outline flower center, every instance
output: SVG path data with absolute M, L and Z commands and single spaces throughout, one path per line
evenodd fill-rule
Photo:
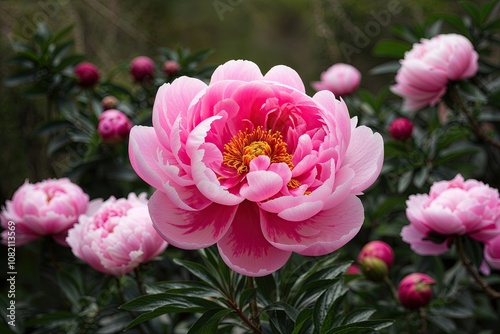
M 266 131 L 260 126 L 248 133 L 248 129 L 244 132 L 240 130 L 237 135 L 234 135 L 230 142 L 224 145 L 223 162 L 226 166 L 234 168 L 240 174 L 248 172 L 250 163 L 253 159 L 264 154 L 269 157 L 271 163 L 279 163 L 283 162 L 287 164 L 290 169 L 293 169 L 292 155 L 287 152 L 287 145 L 282 139 L 282 134 L 278 131 L 273 132 L 270 130 Z

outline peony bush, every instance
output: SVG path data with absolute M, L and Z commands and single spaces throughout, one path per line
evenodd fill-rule
M 28 141 L 39 140 L 43 159 L 31 158 L 37 172 L 21 178 L 1 207 L 2 242 L 7 258 L 0 327 L 2 333 L 247 333 L 494 333 L 500 325 L 500 227 L 498 103 L 498 24 L 496 3 L 461 2 L 464 17 L 448 14 L 411 27 L 385 22 L 398 10 L 391 1 L 387 10 L 373 10 L 363 32 L 355 25 L 351 42 L 333 19 L 317 22 L 328 46 L 328 54 L 290 67 L 295 58 L 280 59 L 265 69 L 260 61 L 231 60 L 218 64 L 207 64 L 213 51 L 159 48 L 157 54 L 145 53 L 112 66 L 98 58 L 92 63 L 71 50 L 70 28 L 53 33 L 41 24 L 30 39 L 14 45 L 11 76 L 6 81 L 30 106 L 30 120 L 41 122 Z M 314 1 L 315 21 L 331 7 Z M 364 33 L 371 38 L 368 46 L 358 49 Z M 44 163 L 51 166 L 51 177 L 45 177 Z M 20 134 L 27 134 L 28 125 L 22 124 Z M 376 21 L 381 37 L 373 34 Z

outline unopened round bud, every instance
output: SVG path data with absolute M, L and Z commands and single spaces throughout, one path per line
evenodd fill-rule
M 389 132 L 392 138 L 396 139 L 397 140 L 405 140 L 411 137 L 413 130 L 413 125 L 412 123 L 409 119 L 402 117 L 396 119 L 390 124 L 389 128 Z
M 85 88 L 89 88 L 95 85 L 99 81 L 100 75 L 98 68 L 93 64 L 89 62 L 84 62 L 77 65 L 74 69 L 74 73 L 80 86 Z
M 405 307 L 411 310 L 414 310 L 427 305 L 432 299 L 432 287 L 435 283 L 434 279 L 427 275 L 422 273 L 412 273 L 403 278 L 399 284 L 398 289 L 398 296 L 401 304 Z

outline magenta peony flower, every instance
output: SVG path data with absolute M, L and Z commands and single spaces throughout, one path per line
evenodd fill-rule
M 414 310 L 427 305 L 432 299 L 432 287 L 435 283 L 434 279 L 427 275 L 422 273 L 413 273 L 404 277 L 400 282 L 398 288 L 398 296 L 401 304 L 405 307 L 409 309 Z
M 208 86 L 198 79 L 181 77 L 159 88 L 153 110 L 153 127 L 136 126 L 131 130 L 129 148 L 131 164 L 140 177 L 157 189 L 148 204 L 155 228 L 172 245 L 185 249 L 200 249 L 217 243 L 222 258 L 234 271 L 251 276 L 267 275 L 283 266 L 293 251 L 305 255 L 323 255 L 338 249 L 354 237 L 362 225 L 364 214 L 361 201 L 356 197 L 374 182 L 380 172 L 383 160 L 383 144 L 381 136 L 364 126 L 356 127 L 356 119 L 349 120 L 347 106 L 328 91 L 321 91 L 312 98 L 306 95 L 304 85 L 296 72 L 285 66 L 275 66 L 264 77 L 255 63 L 240 60 L 228 62 L 216 69 Z
M 49 179 L 36 183 L 32 184 L 27 181 L 15 192 L 11 201 L 8 200 L 0 215 L 1 225 L 5 229 L 2 233 L 2 237 L 4 244 L 8 239 L 8 231 L 9 221 L 15 222 L 15 240 L 17 247 L 40 238 L 43 236 L 50 235 L 59 243 L 66 246 L 65 239 L 68 231 L 78 220 L 78 216 L 86 211 L 88 204 L 89 198 L 78 185 L 74 184 L 67 178 L 62 179 Z
M 118 110 L 114 109 L 110 109 L 103 112 L 99 117 L 98 129 L 98 133 L 102 140 L 109 143 L 113 143 L 120 142 L 127 138 L 129 134 L 131 128 L 133 124 L 126 115 L 122 112 Z
M 397 140 L 405 140 L 411 137 L 413 130 L 413 126 L 412 122 L 408 119 L 403 117 L 402 117 L 395 119 L 389 126 L 389 132 L 391 136 L 392 137 Z
M 401 62 L 401 67 L 396 76 L 396 84 L 391 87 L 392 92 L 404 98 L 403 109 L 410 110 L 416 110 L 424 107 L 428 105 L 435 105 L 446 92 L 446 86 L 448 82 L 472 77 L 476 74 L 478 67 L 478 54 L 474 50 L 473 46 L 469 40 L 463 36 L 456 34 L 443 34 L 434 37 L 429 40 L 423 38 L 420 43 L 415 43 L 410 51 L 406 52 L 404 58 Z
M 98 68 L 92 63 L 88 62 L 83 62 L 74 67 L 74 73 L 77 78 L 78 83 L 81 87 L 88 88 L 92 87 L 99 81 L 100 75 Z
M 401 235 L 404 241 L 410 244 L 412 249 L 417 253 L 423 255 L 436 255 L 446 252 L 453 237 L 460 235 L 467 235 L 480 242 L 485 242 L 500 234 L 500 200 L 498 191 L 481 182 L 472 179 L 465 181 L 459 173 L 453 180 L 436 182 L 432 186 L 429 194 L 412 195 L 407 202 L 406 215 L 411 224 L 402 228 Z
M 70 246 L 74 255 L 86 262 L 97 271 L 113 275 L 122 275 L 131 271 L 142 263 L 146 262 L 163 252 L 168 245 L 158 234 L 153 227 L 148 211 L 146 193 L 137 196 L 132 192 L 127 198 L 116 199 L 112 197 L 103 202 L 100 200 L 92 201 L 88 213 L 80 216 L 79 221 L 68 233 L 67 242 Z
M 340 95 L 340 96 L 352 94 L 359 86 L 361 79 L 361 72 L 351 65 L 342 63 L 336 63 L 321 74 L 321 81 L 311 83 L 312 87 L 317 91 L 328 90 L 332 92 L 336 95 Z
M 163 67 L 163 72 L 168 75 L 174 75 L 178 72 L 179 72 L 181 68 L 179 64 L 179 63 L 173 60 L 168 60 L 164 62 Z
M 130 72 L 133 78 L 137 82 L 141 82 L 146 79 L 154 77 L 155 71 L 155 65 L 154 61 L 150 58 L 146 56 L 141 56 L 134 58 L 131 62 L 130 68 Z
M 500 269 L 500 234 L 494 238 L 490 240 L 485 243 L 484 252 L 484 258 L 489 266 L 496 269 Z

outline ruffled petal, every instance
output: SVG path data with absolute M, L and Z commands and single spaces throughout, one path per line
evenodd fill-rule
M 231 60 L 220 66 L 215 70 L 211 78 L 210 85 L 211 85 L 218 81 L 229 80 L 247 81 L 260 80 L 264 77 L 263 76 L 258 66 L 254 63 L 250 61 L 244 60 Z

